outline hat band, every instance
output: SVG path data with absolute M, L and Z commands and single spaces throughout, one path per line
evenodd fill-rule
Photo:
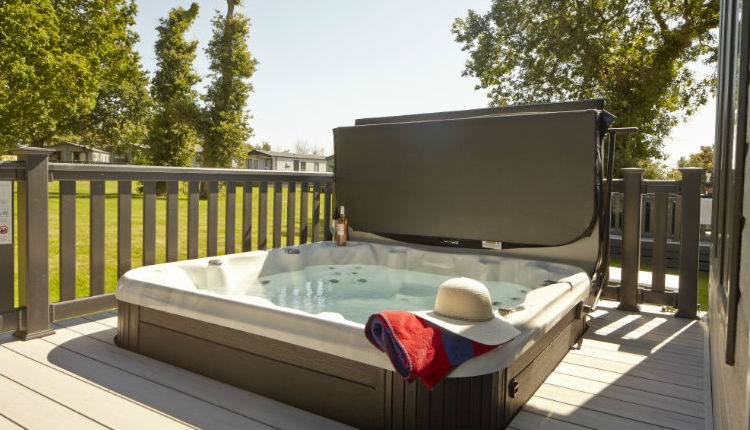
M 479 319 L 464 317 L 462 316 L 445 314 L 433 309 L 433 313 L 439 316 L 454 319 L 470 322 L 483 322 L 490 321 L 494 319 L 494 316 L 489 318 L 483 319 Z

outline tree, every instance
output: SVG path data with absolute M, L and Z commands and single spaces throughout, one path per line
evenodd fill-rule
M 234 12 L 235 6 L 240 6 L 240 0 L 227 0 L 227 13 L 223 18 L 218 10 L 213 20 L 214 33 L 207 50 L 210 61 L 210 77 L 212 81 L 207 90 L 205 98 L 204 151 L 203 165 L 209 167 L 232 167 L 232 160 L 241 156 L 242 145 L 249 140 L 253 130 L 248 123 L 249 117 L 245 110 L 249 95 L 253 88 L 249 80 L 254 73 L 257 62 L 250 54 L 247 44 L 247 39 L 249 35 L 250 21 L 248 17 Z
M 322 147 L 318 145 L 311 145 L 307 140 L 299 139 L 294 143 L 293 152 L 297 154 L 308 155 L 323 155 L 324 151 Z
M 138 37 L 128 28 L 133 25 L 136 8 L 131 0 L 73 0 L 63 1 L 39 0 L 32 2 L 9 0 L 0 3 L 0 149 L 14 148 L 20 145 L 41 146 L 50 143 L 57 137 L 76 140 L 107 137 L 112 141 L 138 138 L 138 133 L 133 134 L 144 122 L 144 110 L 148 112 L 148 104 L 142 102 L 134 108 L 132 103 L 122 103 L 128 93 L 145 93 L 145 83 L 133 46 Z M 105 105 L 117 106 L 117 109 L 105 109 Z M 116 123 L 124 124 L 120 127 L 108 126 Z M 139 114 L 130 116 L 135 109 Z
M 95 101 L 96 76 L 84 54 L 63 43 L 63 30 L 56 10 L 51 1 L 26 2 L 17 0 L 0 3 L 0 28 L 2 32 L 0 39 L 0 147 L 7 149 L 23 145 L 41 146 L 54 135 L 63 119 L 78 116 L 92 109 Z
M 702 183 L 706 183 L 709 179 L 713 171 L 713 161 L 714 157 L 713 148 L 710 146 L 700 146 L 700 151 L 696 153 L 691 154 L 686 157 L 680 157 L 677 163 L 678 167 L 682 168 L 687 167 L 697 167 L 705 169 L 705 171 L 702 177 Z M 675 172 L 679 174 L 679 171 Z
M 159 38 L 155 44 L 155 54 L 157 58 L 157 70 L 152 80 L 151 93 L 155 103 L 155 113 L 150 125 L 148 141 L 152 163 L 156 165 L 179 166 L 190 166 L 195 150 L 195 146 L 200 142 L 197 130 L 199 112 L 196 102 L 198 95 L 194 87 L 200 79 L 193 69 L 192 64 L 196 55 L 197 41 L 185 41 L 185 33 L 197 16 L 199 7 L 197 3 L 192 3 L 188 10 L 181 7 L 171 9 L 167 18 L 162 18 L 158 27 Z
M 477 88 L 489 89 L 490 105 L 592 98 L 605 98 L 608 109 L 618 116 L 618 125 L 639 127 L 641 133 L 618 139 L 616 167 L 641 166 L 652 158 L 663 159 L 663 140 L 680 119 L 690 115 L 706 102 L 716 77 L 698 78 L 689 66 L 692 61 L 716 62 L 716 40 L 714 32 L 719 23 L 718 0 L 687 0 L 680 2 L 617 0 L 577 1 L 543 0 L 531 2 L 520 0 L 493 0 L 491 10 L 483 16 L 470 10 L 465 18 L 455 20 L 453 29 L 456 39 L 470 55 L 463 74 L 480 79 Z
M 102 80 L 95 106 L 91 113 L 82 118 L 79 123 L 79 133 L 84 142 L 90 142 L 100 148 L 118 155 L 126 155 L 142 151 L 142 145 L 148 134 L 148 127 L 152 112 L 153 103 L 146 87 L 148 79 L 141 69 L 132 67 L 134 63 L 131 58 L 107 72 L 123 77 L 119 81 L 106 78 Z
M 109 24 L 102 27 L 100 22 L 93 28 L 93 32 L 77 32 L 85 44 L 91 39 L 102 39 L 105 35 L 101 32 L 106 31 L 106 36 L 117 42 L 108 45 L 103 51 L 100 61 L 100 77 L 96 102 L 92 111 L 76 120 L 73 127 L 74 133 L 80 137 L 84 143 L 90 143 L 102 149 L 121 155 L 137 152 L 147 136 L 152 104 L 147 88 L 148 80 L 140 64 L 140 57 L 134 47 L 140 37 L 129 28 L 135 24 L 136 6 L 133 2 L 125 4 L 108 14 Z

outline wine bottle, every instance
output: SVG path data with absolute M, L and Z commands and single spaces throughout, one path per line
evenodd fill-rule
M 344 205 L 340 206 L 339 216 L 336 222 L 336 244 L 340 246 L 345 246 L 347 243 L 348 237 L 348 221 L 345 215 L 345 210 Z

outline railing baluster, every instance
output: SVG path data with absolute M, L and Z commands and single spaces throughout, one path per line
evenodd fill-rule
M 253 207 L 252 196 L 252 189 L 253 187 L 252 182 L 247 181 L 243 185 L 243 197 L 242 220 L 242 251 L 246 252 L 251 250 L 252 226 L 252 211 Z
M 313 242 L 318 242 L 320 239 L 320 184 L 316 182 L 313 186 Z M 328 228 L 328 226 L 325 227 Z
M 144 181 L 143 186 L 143 265 L 151 265 L 155 263 L 156 235 L 155 227 L 156 215 L 156 183 L 152 181 Z
M 660 191 L 655 192 L 652 214 L 654 226 L 653 234 L 652 285 L 651 289 L 655 292 L 659 292 L 663 293 L 665 290 L 666 254 L 667 226 L 667 196 L 666 192 Z
M 235 252 L 235 228 L 236 218 L 235 214 L 236 208 L 236 193 L 237 183 L 229 181 L 226 184 L 225 216 L 225 254 L 230 254 Z
M 307 243 L 308 233 L 308 203 L 309 193 L 308 195 L 309 186 L 308 182 L 302 182 L 301 187 L 300 208 L 299 223 L 300 221 L 299 243 L 303 244 Z
M 273 211 L 273 248 L 279 248 L 281 245 L 281 226 L 282 202 L 281 204 L 282 196 L 282 185 L 279 181 L 274 184 L 274 193 L 273 202 L 274 206 Z
M 294 245 L 295 237 L 295 229 L 296 213 L 295 209 L 296 205 L 296 182 L 289 182 L 287 185 L 288 189 L 287 202 L 287 221 L 286 244 L 288 246 Z
M 700 168 L 681 168 L 682 179 L 681 183 L 682 195 L 680 218 L 681 227 L 680 244 L 681 243 L 678 306 L 677 317 L 696 318 L 697 314 L 697 294 L 700 216 L 700 182 L 704 169 Z
M 638 304 L 638 278 L 640 263 L 641 202 L 641 188 L 644 169 L 640 168 L 621 168 L 624 180 L 622 251 L 622 271 L 620 293 L 620 304 L 618 309 L 629 311 L 639 311 Z
M 331 202 L 332 194 L 331 196 L 332 187 L 330 184 L 326 184 L 324 190 L 325 193 L 324 198 L 324 236 L 325 240 L 332 240 L 332 234 L 330 226 L 332 218 L 331 213 Z
M 66 301 L 75 299 L 76 293 L 76 181 L 59 181 L 59 188 L 59 266 L 60 301 Z
M 179 242 L 178 238 L 179 234 L 179 199 L 178 201 L 179 183 L 176 181 L 167 181 L 166 186 L 166 261 L 170 262 L 177 261 L 179 250 Z
M 218 183 L 215 181 L 208 182 L 207 207 L 207 256 L 213 256 L 217 255 L 218 245 Z
M 267 233 L 268 199 L 268 182 L 261 182 L 259 188 L 258 220 L 258 249 L 263 250 L 267 249 Z
M 131 237 L 132 229 L 132 185 L 131 181 L 118 181 L 118 242 L 117 246 L 118 250 L 118 277 L 120 277 L 132 267 L 131 253 L 132 251 L 132 241 Z
M 198 258 L 199 238 L 199 183 L 195 181 L 190 181 L 188 184 L 188 204 L 187 221 L 188 225 L 187 234 L 187 259 Z
M 93 296 L 104 294 L 105 270 L 105 181 L 90 181 L 90 220 L 89 224 L 90 236 L 90 295 Z

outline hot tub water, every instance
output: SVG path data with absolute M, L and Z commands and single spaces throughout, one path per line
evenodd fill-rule
M 258 277 L 246 290 L 244 294 L 263 297 L 276 305 L 300 310 L 313 314 L 328 312 L 338 313 L 348 320 L 364 324 L 371 313 L 387 310 L 421 310 L 432 309 L 439 284 L 455 276 L 442 275 L 392 268 L 380 265 L 346 264 L 348 265 L 328 265 L 308 266 L 302 270 L 286 272 Z M 531 287 L 503 281 L 483 281 L 490 292 L 495 308 L 512 308 L 522 303 Z

